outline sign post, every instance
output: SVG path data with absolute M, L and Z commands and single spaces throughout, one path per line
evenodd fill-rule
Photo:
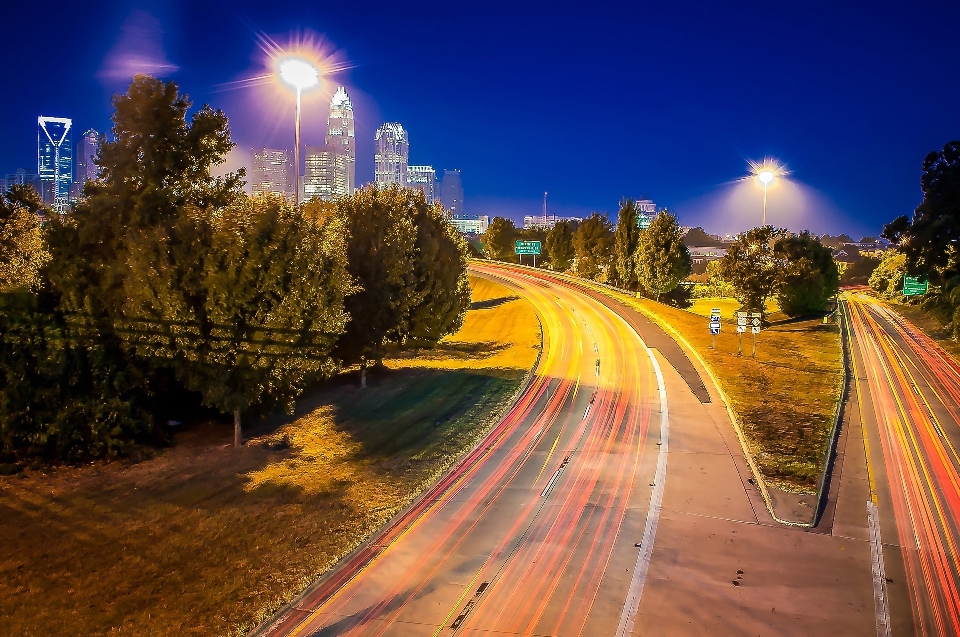
M 737 322 L 738 344 L 738 350 L 737 355 L 742 357 L 742 337 L 747 328 L 748 313 L 743 311 L 736 311 Z
M 756 338 L 761 329 L 761 323 L 762 315 L 759 313 L 749 313 L 749 319 L 753 340 L 753 348 L 752 355 L 755 359 L 756 351 Z
M 926 276 L 906 276 L 905 274 L 903 282 L 903 290 L 902 294 L 905 296 L 916 295 L 922 295 L 928 292 L 929 284 Z
M 710 332 L 712 336 L 712 343 L 711 348 L 716 348 L 716 336 L 721 332 L 720 312 L 720 308 L 712 308 L 709 325 Z
M 534 267 L 536 267 L 536 256 L 541 253 L 541 241 L 529 241 L 517 240 L 515 246 L 515 252 L 518 256 L 522 264 L 522 255 L 526 254 L 533 255 L 533 259 Z

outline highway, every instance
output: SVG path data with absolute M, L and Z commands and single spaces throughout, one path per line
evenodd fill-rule
M 490 631 L 518 634 L 616 635 L 641 552 L 641 534 L 654 484 L 661 429 L 661 393 L 654 362 L 641 340 L 614 312 L 575 292 L 525 275 L 480 267 L 474 270 L 519 288 L 538 311 L 543 333 L 543 353 L 528 389 L 499 425 L 463 462 L 380 536 L 304 599 L 265 635 L 467 635 Z
M 470 272 L 500 281 L 532 304 L 541 324 L 544 346 L 529 383 L 503 419 L 457 466 L 374 537 L 253 633 L 259 637 L 357 635 L 541 635 L 584 636 L 757 634 L 768 635 L 872 635 L 874 623 L 874 599 L 866 515 L 866 482 L 855 468 L 845 469 L 829 527 L 810 532 L 778 525 L 772 520 L 752 479 L 725 405 L 699 363 L 648 318 L 602 294 L 542 270 L 474 262 Z
M 886 564 L 899 571 L 902 561 L 903 577 L 890 577 L 888 596 L 895 617 L 898 598 L 906 599 L 910 607 L 898 625 L 894 620 L 891 633 L 946 636 L 960 634 L 960 571 L 957 548 L 960 543 L 960 458 L 956 451 L 960 438 L 960 367 L 929 338 L 884 305 L 856 293 L 846 295 L 857 387 L 867 449 L 871 498 L 878 511 Z

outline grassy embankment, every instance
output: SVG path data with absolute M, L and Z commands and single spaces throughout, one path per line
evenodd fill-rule
M 956 360 L 960 362 L 960 343 L 953 338 L 952 329 L 944 324 L 937 318 L 925 311 L 918 305 L 909 305 L 886 301 L 890 308 L 904 317 L 938 344 Z
M 0 478 L 0 633 L 14 635 L 218 635 L 242 633 L 284 603 L 389 519 L 466 450 L 495 422 L 535 361 L 540 342 L 538 323 L 530 305 L 502 286 L 474 278 L 474 303 L 461 332 L 429 352 L 410 352 L 386 361 L 388 370 L 372 375 L 369 389 L 359 390 L 356 372 L 330 381 L 301 399 L 297 415 L 286 423 L 265 427 L 240 450 L 232 449 L 229 424 L 209 424 L 178 434 L 174 447 L 138 464 L 122 462 Z
M 768 319 L 772 324 L 758 335 L 756 359 L 751 357 L 751 334 L 744 334 L 742 356 L 738 357 L 735 312 L 740 305 L 733 299 L 700 299 L 688 311 L 606 290 L 619 298 L 657 316 L 678 331 L 711 367 L 741 424 L 752 456 L 768 483 L 785 491 L 810 494 L 815 492 L 827 448 L 842 384 L 843 365 L 839 326 L 823 325 L 821 319 L 791 320 L 780 312 L 774 303 L 768 306 Z M 723 327 L 713 350 L 707 323 L 712 308 L 721 308 Z

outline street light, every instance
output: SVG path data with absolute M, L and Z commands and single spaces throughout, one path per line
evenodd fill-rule
M 296 89 L 295 143 L 294 160 L 294 199 L 295 205 L 299 205 L 299 183 L 300 147 L 301 94 L 303 90 L 315 86 L 319 83 L 319 74 L 318 69 L 304 59 L 297 57 L 289 57 L 279 61 L 278 68 L 280 77 L 283 81 Z
M 767 191 L 768 185 L 778 177 L 788 174 L 786 168 L 770 157 L 764 159 L 761 163 L 750 161 L 749 164 L 752 174 L 762 183 L 764 191 L 763 202 L 762 225 L 766 226 Z

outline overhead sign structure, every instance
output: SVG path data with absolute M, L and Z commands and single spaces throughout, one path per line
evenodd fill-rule
M 903 296 L 918 295 L 922 295 L 928 293 L 929 284 L 926 276 L 904 276 L 903 287 Z
M 533 263 L 536 268 L 536 256 L 541 253 L 541 241 L 531 241 L 517 240 L 515 244 L 515 252 L 518 256 L 521 263 L 522 263 L 522 257 L 524 254 L 533 256 Z
M 515 253 L 518 255 L 537 255 L 541 254 L 541 241 L 527 241 L 517 240 L 515 246 Z

